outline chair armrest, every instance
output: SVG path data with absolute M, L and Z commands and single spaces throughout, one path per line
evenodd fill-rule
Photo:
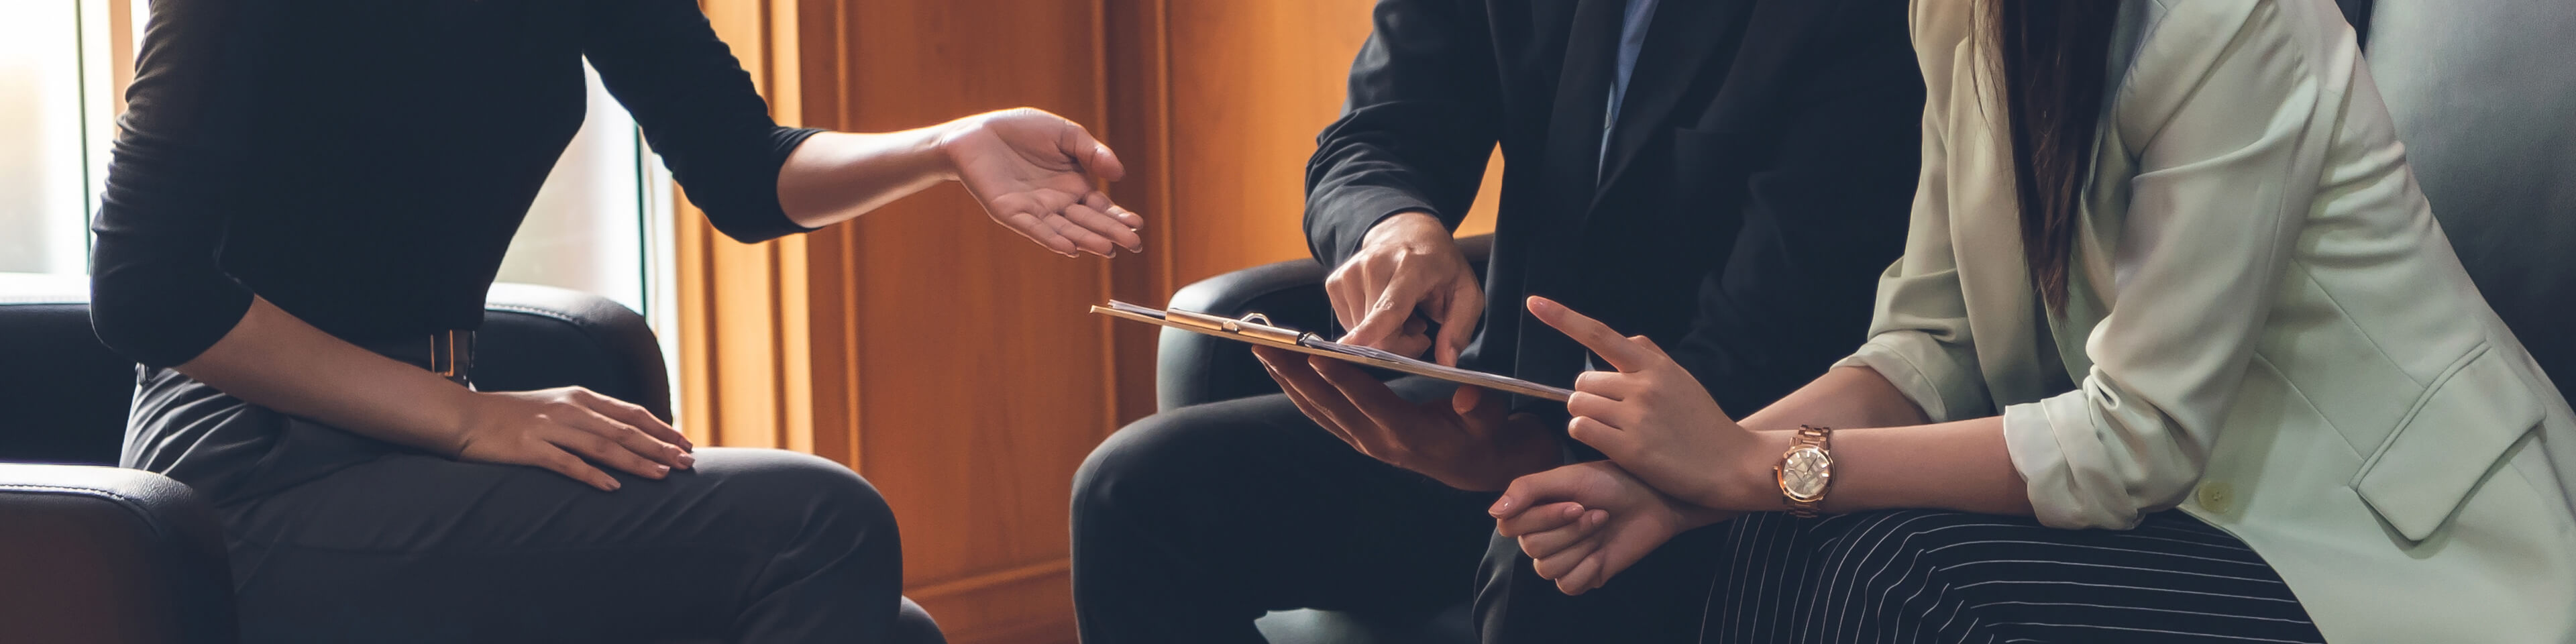
M 1312 260 L 1301 259 L 1256 266 L 1214 276 L 1182 288 L 1173 295 L 1168 307 L 1232 317 L 1259 311 L 1279 325 L 1330 335 L 1337 325 L 1322 284 L 1331 270 Z M 1156 370 L 1158 406 L 1163 412 L 1189 405 L 1277 392 L 1277 388 L 1244 345 L 1176 329 L 1164 329 L 1159 338 Z M 1481 274 L 1491 249 L 1491 235 L 1478 235 L 1458 239 L 1461 250 L 1475 270 Z
M 151 472 L 95 466 L 0 464 L 0 626 L 11 641 L 130 643 L 230 643 L 238 638 L 228 560 L 215 514 L 184 485 Z
M 644 316 L 602 296 L 574 290 L 527 284 L 497 283 L 488 292 L 484 322 L 477 334 L 476 363 L 471 374 L 478 388 L 489 391 L 521 391 L 573 385 L 584 386 L 602 394 L 642 406 L 664 420 L 672 420 L 670 385 L 661 347 Z

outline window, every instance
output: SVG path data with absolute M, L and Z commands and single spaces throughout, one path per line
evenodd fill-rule
M 0 273 L 85 274 L 89 248 L 88 222 L 97 210 L 119 99 L 117 65 L 131 65 L 131 49 L 142 30 L 149 0 L 53 0 L 0 5 Z M 543 284 L 597 293 L 645 313 L 667 335 L 665 304 L 670 253 L 669 178 L 646 148 L 629 115 L 602 88 L 594 71 L 589 76 L 589 109 L 584 126 L 553 169 L 505 259 L 500 280 Z M 131 29 L 119 35 L 109 25 L 131 15 Z
M 107 83 L 105 20 L 82 21 L 91 10 L 105 7 L 103 0 L 15 3 L 0 11 L 0 272 L 47 273 L 82 273 L 87 263 L 87 220 L 104 162 L 96 156 L 103 148 L 109 113 Z
M 655 216 L 657 191 L 646 189 L 655 184 L 661 165 L 647 153 L 636 125 L 585 63 L 589 103 L 582 128 L 562 154 L 531 207 L 504 260 L 499 276 L 500 281 L 542 284 L 596 293 L 651 316 L 661 299 L 651 298 L 657 244 L 666 245 L 670 235 L 655 229 L 657 223 L 667 228 L 668 216 Z

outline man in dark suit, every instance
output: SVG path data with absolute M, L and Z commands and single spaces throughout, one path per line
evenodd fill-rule
M 1562 386 L 1588 367 L 1588 353 L 1522 311 L 1525 295 L 1544 295 L 1670 348 L 1732 414 L 1747 414 L 1821 373 L 1863 340 L 1877 274 L 1900 253 L 1916 172 L 1923 91 L 1908 40 L 1904 3 L 1891 0 L 1380 0 L 1371 37 L 1353 65 L 1346 114 L 1323 133 L 1309 169 L 1308 236 L 1317 259 L 1336 268 L 1326 287 L 1350 340 Z M 1131 424 L 1096 451 L 1079 473 L 1073 510 L 1075 594 L 1085 640 L 1108 643 L 1261 641 L 1249 622 L 1266 610 L 1311 607 L 1393 616 L 1434 612 L 1479 594 L 1476 570 L 1494 528 L 1484 509 L 1508 481 L 1589 453 L 1563 436 L 1564 407 L 1410 377 L 1382 385 L 1345 364 L 1263 355 L 1287 393 L 1180 409 Z M 1683 537 L 1590 597 L 1556 598 L 1506 540 L 1496 541 L 1482 595 L 1488 631 L 1541 612 L 1619 615 L 1642 633 L 1686 630 L 1649 624 L 1668 595 L 1676 613 L 1697 605 L 1707 579 Z M 1497 142 L 1508 160 L 1491 262 L 1481 285 L 1452 240 Z

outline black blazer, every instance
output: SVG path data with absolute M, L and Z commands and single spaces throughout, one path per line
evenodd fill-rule
M 1624 0 L 1380 0 L 1374 11 L 1374 31 L 1353 64 L 1345 115 L 1322 133 L 1308 169 L 1307 233 L 1314 256 L 1330 267 L 1350 258 L 1371 225 L 1402 210 L 1424 209 L 1456 227 L 1465 215 L 1496 143 L 1506 160 L 1482 332 L 1470 364 L 1564 386 L 1586 365 L 1582 347 L 1526 315 L 1523 296 L 1546 294 L 1629 333 L 1649 335 L 1689 368 L 1732 414 L 1746 415 L 1813 378 L 1865 340 L 1876 276 L 1900 255 L 1917 171 L 1923 89 L 1908 37 L 1906 3 L 1894 0 L 1661 0 L 1634 69 L 1604 160 L 1602 131 Z

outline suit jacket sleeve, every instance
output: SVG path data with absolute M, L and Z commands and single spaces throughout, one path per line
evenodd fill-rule
M 819 129 L 779 127 L 749 77 L 691 0 L 594 0 L 589 8 L 583 49 L 606 87 L 633 116 L 656 153 L 660 155 L 690 198 L 718 230 L 740 241 L 755 242 L 810 230 L 790 220 L 777 200 L 777 176 L 788 155 Z
M 2357 54 L 2338 61 L 2315 61 L 2277 1 L 2179 6 L 2149 31 L 2106 127 L 2118 127 L 2137 163 L 2109 283 L 2094 285 L 2117 303 L 2086 338 L 2085 351 L 2093 363 L 2077 390 L 2035 402 L 2012 405 L 2003 412 L 2006 442 L 2041 523 L 2063 528 L 2129 528 L 2145 513 L 2177 506 L 2198 481 L 2242 383 L 2313 201 L 2344 98 L 2320 65 L 2359 65 Z
M 1748 38 L 1768 33 L 1798 33 L 1781 76 L 1790 79 L 1774 113 L 1785 115 L 1773 156 L 1747 175 L 1740 224 L 1726 262 L 1704 279 L 1692 327 L 1673 353 L 1731 414 L 1749 414 L 1797 387 L 1849 352 L 1866 328 L 1873 281 L 1885 258 L 1897 257 L 1906 235 L 1902 216 L 1914 185 L 1922 84 L 1906 34 L 1904 6 L 1894 3 L 1833 3 L 1838 11 L 1801 15 L 1806 25 L 1749 25 Z
M 1373 31 L 1351 67 L 1344 115 L 1321 133 L 1307 169 L 1308 202 L 1304 223 L 1313 256 L 1328 266 L 1336 266 L 1356 252 L 1365 233 L 1384 217 L 1408 210 L 1428 211 L 1454 229 L 1465 218 L 1497 140 L 1501 99 L 1494 55 L 1481 5 L 1453 0 L 1381 0 L 1373 12 Z

